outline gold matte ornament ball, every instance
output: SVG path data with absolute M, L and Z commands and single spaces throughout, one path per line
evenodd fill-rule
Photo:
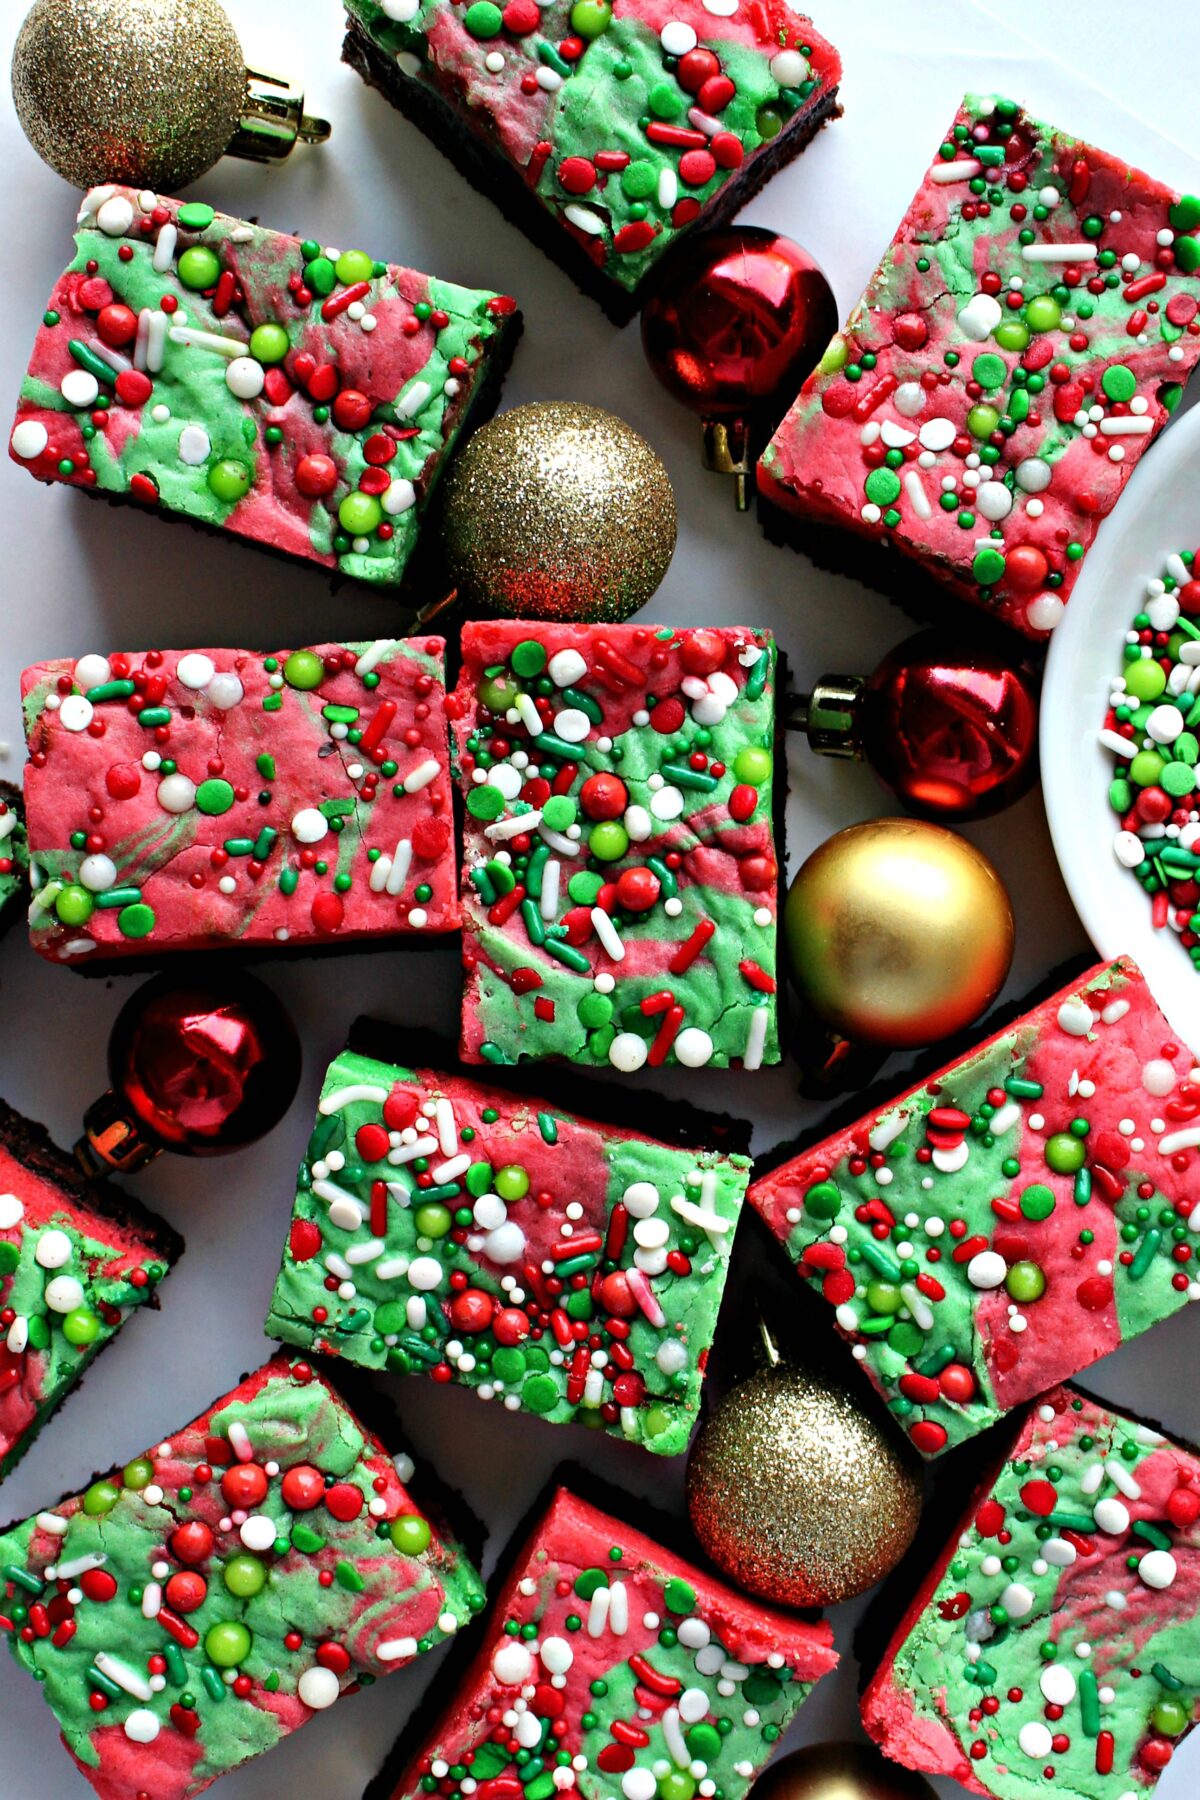
M 115 181 L 168 193 L 193 181 L 221 157 L 239 128 L 247 88 L 244 58 L 237 34 L 217 0 L 36 0 L 18 34 L 12 65 L 13 98 L 22 127 L 39 157 L 80 189 Z
M 812 1745 L 771 1763 L 751 1791 L 751 1800 L 935 1800 L 934 1790 L 923 1777 L 887 1760 L 869 1744 L 850 1741 Z
M 676 539 L 676 505 L 666 470 L 651 446 L 622 419 L 589 405 L 555 402 L 526 405 L 501 414 L 474 434 L 444 479 L 442 552 L 448 572 L 467 613 L 547 620 L 617 623 L 635 613 L 657 590 L 671 561 Z
M 792 980 L 802 997 L 824 1021 L 853 1042 L 897 1049 L 929 1045 L 967 1026 L 991 1004 L 1006 980 L 1013 954 L 1014 924 L 1009 896 L 992 862 L 963 838 L 939 826 L 912 819 L 881 819 L 839 831 L 812 854 L 793 880 L 785 908 L 785 931 Z
M 703 1426 L 690 1455 L 686 1492 L 693 1529 L 707 1554 L 738 1587 L 790 1607 L 824 1606 L 851 1598 L 878 1582 L 896 1565 L 915 1535 L 922 1502 L 922 1479 L 904 1444 L 883 1431 L 846 1392 L 784 1363 L 763 1369 L 731 1391 Z

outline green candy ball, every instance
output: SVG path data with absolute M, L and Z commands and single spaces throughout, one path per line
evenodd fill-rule
M 805 1211 L 815 1218 L 823 1220 L 832 1220 L 841 1209 L 842 1201 L 840 1192 L 834 1183 L 826 1181 L 817 1184 L 807 1190 L 804 1200 Z
M 452 1228 L 453 1218 L 448 1208 L 438 1202 L 429 1202 L 417 1208 L 414 1215 L 414 1222 L 419 1235 L 433 1239 L 439 1239 L 446 1236 Z
M 203 291 L 215 286 L 221 274 L 221 264 L 216 252 L 207 246 L 196 245 L 183 252 L 177 262 L 177 274 L 182 285 L 193 291 Z
M 298 690 L 309 691 L 319 687 L 325 673 L 322 658 L 311 650 L 298 650 L 291 653 L 284 662 L 282 672 L 287 685 Z
M 55 910 L 58 917 L 64 924 L 78 926 L 86 923 L 94 911 L 95 903 L 93 896 L 87 889 L 77 884 L 68 884 L 60 891 L 55 901 Z
M 570 15 L 570 23 L 573 34 L 587 41 L 592 41 L 602 35 L 612 21 L 612 7 L 607 0 L 575 0 Z
M 204 1635 L 204 1651 L 216 1668 L 236 1668 L 244 1661 L 251 1651 L 253 1640 L 250 1630 L 238 1621 L 224 1621 L 212 1625 Z
M 62 1323 L 62 1330 L 68 1342 L 77 1347 L 85 1347 L 95 1342 L 99 1337 L 102 1327 L 101 1318 L 93 1311 L 87 1307 L 77 1309 L 64 1316 Z
M 381 503 L 377 497 L 356 490 L 345 497 L 339 507 L 339 521 L 343 528 L 354 537 L 368 536 L 377 529 L 384 517 Z
M 344 285 L 351 285 L 372 279 L 374 272 L 374 259 L 362 250 L 349 250 L 340 254 L 335 265 L 337 277 Z
M 140 1491 L 150 1484 L 154 1476 L 154 1466 L 148 1458 L 137 1458 L 127 1464 L 123 1472 L 124 1485 L 135 1491 Z
M 252 472 L 246 465 L 233 459 L 225 458 L 217 462 L 208 472 L 207 485 L 214 496 L 225 503 L 232 504 L 244 497 L 252 485 Z
M 419 1556 L 429 1547 L 432 1536 L 431 1528 L 425 1519 L 416 1514 L 400 1515 L 389 1523 L 389 1536 L 394 1549 L 407 1556 Z
M 495 1193 L 506 1202 L 520 1200 L 529 1192 L 530 1179 L 526 1170 L 518 1165 L 508 1165 L 498 1170 L 495 1177 Z
M 1005 1282 L 1007 1292 L 1018 1303 L 1029 1303 L 1037 1300 L 1044 1294 L 1046 1287 L 1046 1278 L 1041 1268 L 1033 1261 L 1019 1261 L 1009 1268 Z
M 1067 1175 L 1076 1173 L 1085 1165 L 1087 1154 L 1086 1144 L 1084 1140 L 1070 1133 L 1056 1133 L 1046 1141 L 1043 1154 L 1048 1167 L 1056 1173 Z
M 1155 702 L 1165 691 L 1167 683 L 1167 674 L 1158 661 L 1152 658 L 1141 658 L 1125 666 L 1124 676 L 1126 691 L 1131 698 L 1143 702 Z
M 249 1598 L 260 1592 L 266 1581 L 266 1569 L 258 1558 L 249 1554 L 237 1554 L 229 1559 L 223 1570 L 224 1584 L 228 1591 L 239 1598 Z
M 112 1481 L 101 1480 L 94 1483 L 86 1490 L 83 1500 L 83 1510 L 89 1516 L 96 1517 L 103 1516 L 113 1510 L 120 1498 L 120 1490 Z
M 765 748 L 754 746 L 747 746 L 740 750 L 735 758 L 733 768 L 735 777 L 738 782 L 756 787 L 762 786 L 771 776 L 773 759 L 770 751 Z
M 595 825 L 589 835 L 588 845 L 592 855 L 601 861 L 608 862 L 619 860 L 627 851 L 629 842 L 628 833 L 619 821 L 604 821 Z
M 1183 1702 L 1172 1696 L 1164 1696 L 1155 1705 L 1152 1715 L 1152 1722 L 1156 1730 L 1166 1736 L 1173 1737 L 1183 1732 L 1191 1721 L 1191 1711 Z
M 288 354 L 290 343 L 286 330 L 277 323 L 267 322 L 256 327 L 250 337 L 250 354 L 261 363 L 270 365 L 282 361 Z
M 1058 329 L 1062 318 L 1062 310 L 1058 301 L 1051 295 L 1033 296 L 1026 304 L 1024 311 L 1025 320 L 1031 332 L 1044 333 Z

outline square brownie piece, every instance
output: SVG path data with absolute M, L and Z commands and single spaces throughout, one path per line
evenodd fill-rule
M 465 6 L 450 0 L 346 0 L 349 27 L 343 56 L 576 281 L 619 324 L 634 316 L 658 262 L 695 223 L 722 223 L 804 148 L 825 122 L 839 115 L 840 56 L 807 18 L 782 0 L 678 0 L 669 6 L 636 0 L 509 0 L 503 8 L 489 0 Z
M 190 1800 L 218 1778 L 269 1749 L 339 1699 L 444 1641 L 484 1606 L 482 1583 L 456 1543 L 438 1532 L 410 1498 L 411 1461 L 392 1457 L 321 1374 L 278 1355 L 191 1423 L 85 1490 L 0 1533 L 0 1606 L 14 1659 L 36 1678 L 80 1770 L 104 1800 Z
M 399 1755 L 368 1790 L 368 1800 L 467 1799 L 496 1800 L 529 1779 L 529 1753 L 539 1754 L 552 1728 L 560 1758 L 571 1758 L 569 1788 L 588 1800 L 650 1800 L 672 1770 L 686 1773 L 701 1794 L 741 1800 L 815 1683 L 838 1664 L 829 1625 L 801 1620 L 740 1594 L 564 1487 L 558 1489 L 517 1557 L 490 1613 L 486 1638 L 437 1726 L 415 1725 L 413 1759 Z M 560 1785 L 547 1769 L 537 1773 L 536 1795 L 552 1794 Z
M 767 523 L 821 560 L 893 591 L 912 577 L 912 567 L 1031 637 L 1044 638 L 1059 621 L 1099 524 L 1116 503 L 1132 469 L 1177 406 L 1200 353 L 1199 200 L 1179 194 L 1117 158 L 1039 121 L 1012 101 L 968 95 L 867 288 L 784 420 L 759 465 L 759 490 L 778 514 Z
M 0 1479 L 9 1473 L 86 1370 L 136 1308 L 157 1305 L 157 1286 L 183 1252 L 183 1240 L 164 1222 L 118 1188 L 106 1182 L 86 1183 L 76 1163 L 53 1143 L 44 1128 L 0 1102 Z
M 758 1177 L 748 1196 L 804 1277 L 835 1307 L 836 1325 L 920 1452 L 930 1457 L 988 1427 L 997 1418 L 1200 1298 L 1194 1255 L 1199 1248 L 1200 1072 L 1166 1021 L 1135 964 L 1122 959 L 1097 967 L 925 1081 Z
M 598 1423 L 615 1435 L 665 1456 L 684 1451 L 693 1427 L 750 1164 L 746 1155 L 667 1143 L 456 1074 L 404 1067 L 350 1049 L 336 1058 L 325 1077 L 316 1124 L 300 1174 L 290 1234 L 266 1323 L 270 1336 L 375 1369 L 424 1374 L 555 1423 Z
M 28 847 L 22 795 L 11 783 L 0 781 L 0 935 L 10 926 L 21 911 L 28 894 Z
M 457 770 L 466 810 L 463 882 L 465 983 L 461 1051 L 467 1062 L 509 1063 L 556 1058 L 634 1075 L 667 1064 L 755 1069 L 780 1059 L 776 998 L 776 914 L 784 779 L 775 779 L 777 654 L 771 633 L 742 627 L 693 628 L 502 621 L 469 623 L 462 634 L 463 668 L 451 703 Z
M 84 968 L 114 959 L 233 946 L 255 950 L 429 937 L 459 927 L 442 638 L 286 648 L 273 654 L 231 649 L 95 654 L 34 665 L 21 676 L 27 741 L 26 808 L 34 881 L 30 926 L 33 947 L 50 960 Z
M 862 1700 L 863 1722 L 886 1755 L 911 1769 L 954 1778 L 973 1792 L 1000 1800 L 1034 1800 L 1050 1791 L 1073 1800 L 1120 1800 L 1149 1794 L 1195 1720 L 1200 1686 L 1200 1457 L 1169 1439 L 1148 1424 L 1061 1386 L 1030 1408 L 1009 1451 L 976 1492 L 965 1518 L 910 1606 Z
M 76 256 L 51 296 L 34 346 L 10 440 L 11 457 L 44 482 L 63 482 L 112 500 L 133 501 L 379 587 L 399 585 L 434 485 L 462 430 L 493 407 L 521 325 L 513 301 L 488 291 L 462 288 L 351 250 L 329 256 L 321 245 L 218 213 L 211 207 L 107 185 L 87 193 L 79 215 Z

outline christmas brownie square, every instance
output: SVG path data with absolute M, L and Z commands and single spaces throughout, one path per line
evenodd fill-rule
M 1037 120 L 1011 101 L 967 96 L 866 290 L 787 415 L 759 465 L 759 489 L 776 512 L 767 524 L 822 560 L 893 591 L 906 563 L 1033 638 L 1043 638 L 1058 623 L 1100 522 L 1113 508 L 1135 463 L 1174 411 L 1200 354 L 1199 200 L 1179 194 L 1118 159 Z
M 755 1069 L 780 1059 L 776 1003 L 777 815 L 781 817 L 785 783 L 775 779 L 777 654 L 771 633 L 739 627 L 689 629 L 496 621 L 468 624 L 463 633 L 463 667 L 452 702 L 453 731 L 466 813 L 463 896 L 465 983 L 461 1050 L 466 1061 L 501 1063 L 558 1058 L 634 1075 L 669 1064 Z
M 28 846 L 21 792 L 10 783 L 0 781 L 0 934 L 10 926 L 21 909 L 28 890 Z
M 86 1370 L 135 1308 L 157 1305 L 157 1286 L 183 1252 L 183 1240 L 164 1222 L 110 1183 L 86 1183 L 74 1161 L 53 1143 L 42 1126 L 21 1116 L 0 1100 L 0 1479 L 9 1473 Z
M 226 946 L 314 948 L 363 940 L 429 937 L 459 926 L 442 639 L 423 638 L 283 649 L 274 654 L 218 649 L 85 656 L 35 665 L 21 677 L 27 740 L 26 802 L 34 891 L 30 914 L 31 942 L 48 959 L 84 968 L 107 960 Z
M 493 407 L 521 325 L 513 301 L 378 261 L 360 250 L 337 251 L 216 212 L 211 207 L 110 186 L 90 191 L 79 214 L 76 257 L 51 295 L 25 377 L 10 445 L 12 457 L 43 482 L 60 481 L 112 500 L 135 501 L 343 575 L 388 588 L 400 583 L 435 483 L 461 432 Z
M 693 223 L 722 223 L 807 145 L 825 122 L 839 115 L 840 56 L 807 18 L 781 0 L 739 6 L 738 0 L 513 0 L 502 6 L 486 0 L 465 7 L 452 0 L 346 0 L 349 23 L 344 58 L 376 87 L 620 324 L 633 317 L 651 271 Z
M 685 1795 L 741 1800 L 812 1688 L 838 1662 L 829 1625 L 805 1621 L 740 1594 L 564 1487 L 559 1488 L 518 1555 L 490 1612 L 488 1632 L 441 1720 L 432 1730 L 417 1722 L 410 1761 L 407 1738 L 366 1794 L 366 1800 L 466 1799 L 497 1800 L 523 1786 L 541 1800 L 560 1790 L 577 1792 L 585 1800 L 678 1800 Z
M 410 1498 L 411 1459 L 392 1456 L 326 1380 L 305 1364 L 278 1355 L 190 1424 L 113 1473 L 0 1535 L 3 1622 L 14 1658 L 38 1681 L 68 1750 L 103 1800 L 189 1800 L 223 1775 L 270 1749 L 320 1711 L 450 1637 L 484 1605 L 482 1584 L 455 1541 L 441 1534 Z
M 804 1277 L 834 1306 L 837 1327 L 922 1454 L 936 1456 L 1200 1297 L 1195 1257 L 1200 1250 L 1200 1069 L 1172 1031 L 1135 964 L 1122 959 L 1093 969 L 924 1082 L 757 1178 L 748 1196 Z
M 422 1373 L 555 1423 L 584 1422 L 663 1455 L 683 1452 L 694 1424 L 750 1164 L 746 1155 L 691 1143 L 681 1146 L 566 1111 L 550 1102 L 448 1073 L 406 1067 L 349 1049 L 336 1058 L 326 1075 L 313 1134 L 300 1173 L 292 1225 L 266 1324 L 270 1336 L 374 1369 Z M 726 1121 L 712 1121 L 708 1144 L 739 1133 Z
M 972 1792 L 1001 1800 L 1035 1800 L 1051 1791 L 1075 1800 L 1123 1800 L 1150 1794 L 1197 1715 L 1200 1684 L 1200 1456 L 1145 1424 L 1067 1387 L 1057 1387 L 1030 1409 L 1009 1452 L 976 1493 L 964 1518 L 898 1628 L 861 1701 L 866 1729 L 889 1757 L 911 1769 L 954 1778 Z

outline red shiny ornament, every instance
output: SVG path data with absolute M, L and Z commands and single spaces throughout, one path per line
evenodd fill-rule
M 164 1148 L 184 1155 L 209 1156 L 230 1152 L 259 1139 L 276 1125 L 294 1098 L 301 1067 L 300 1047 L 292 1022 L 274 993 L 245 972 L 205 974 L 193 980 L 173 973 L 160 975 L 139 988 L 119 1013 L 111 1034 L 108 1059 L 111 1089 L 88 1109 L 76 1155 L 91 1171 L 136 1171 Z
M 1031 666 L 1022 665 L 1009 647 L 947 645 L 939 632 L 925 632 L 905 642 L 883 660 L 870 680 L 864 712 L 863 745 L 868 760 L 883 781 L 909 809 L 925 817 L 950 820 L 984 816 L 1007 807 L 1033 784 L 1037 770 L 1038 677 Z
M 869 678 L 826 675 L 797 705 L 790 722 L 806 731 L 812 748 L 823 754 L 864 759 L 911 813 L 937 821 L 955 821 L 997 813 L 1030 788 L 1036 776 L 1039 676 L 1009 643 L 980 636 L 974 643 L 947 643 L 943 633 L 932 630 L 911 637 L 891 652 Z
M 700 415 L 703 425 L 707 466 L 736 476 L 739 509 L 748 505 L 746 481 L 758 449 L 838 329 L 837 307 L 829 283 L 816 261 L 799 244 L 768 229 L 740 225 L 694 236 L 675 252 L 641 313 L 643 346 L 655 375 L 676 398 Z M 707 150 L 688 153 L 708 165 L 714 159 Z

